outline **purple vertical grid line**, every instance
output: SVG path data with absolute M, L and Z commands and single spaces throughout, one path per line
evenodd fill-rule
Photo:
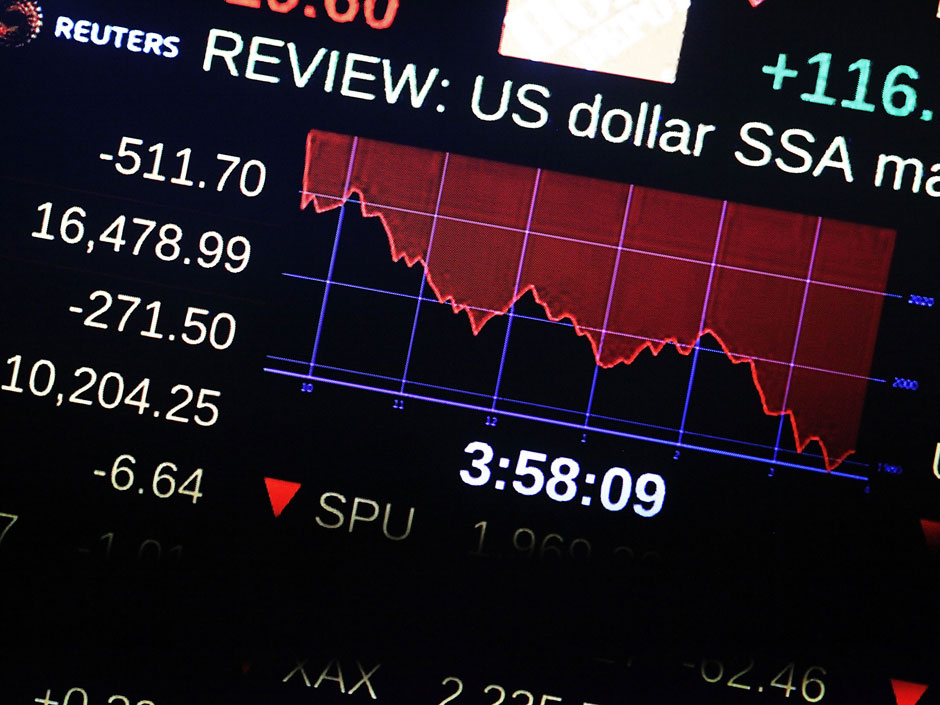
M 781 438 L 784 425 L 787 416 L 786 414 L 788 399 L 805 311 L 806 304 L 810 287 L 819 237 L 822 224 L 822 217 L 818 217 L 812 251 L 804 289 L 801 307 L 789 367 L 783 402 L 774 450 L 773 460 L 777 461 Z
M 523 242 L 514 289 L 513 300 L 508 313 L 507 330 L 505 336 L 497 378 L 492 401 L 491 412 L 495 410 L 502 378 L 514 313 L 515 300 L 518 292 L 526 254 L 528 238 L 530 233 L 542 169 L 538 168 L 536 173 Z
M 678 444 L 682 443 L 696 370 L 700 347 L 701 334 L 704 329 L 717 261 L 721 238 L 726 216 L 728 203 L 725 199 L 723 204 L 713 253 L 699 327 L 699 336 L 695 343 L 690 374 L 683 409 L 678 435 Z
M 599 344 L 596 363 L 594 367 L 592 381 L 584 421 L 585 429 L 588 426 L 592 409 L 604 343 L 608 327 L 609 317 L 612 305 L 623 247 L 624 239 L 633 197 L 634 185 L 630 184 L 620 233 L 618 247 L 611 279 Z
M 414 317 L 406 359 L 401 380 L 400 392 L 404 393 L 407 376 L 410 364 L 421 304 L 423 300 L 426 283 L 430 270 L 430 260 L 442 196 L 450 153 L 445 154 L 438 194 L 433 217 L 427 252 L 424 259 L 424 271 L 419 288 L 418 299 L 415 309 Z
M 321 306 L 309 368 L 311 376 L 315 367 L 317 354 L 321 336 L 330 287 L 333 276 L 336 259 L 346 207 L 346 198 L 350 184 L 351 178 L 358 142 L 358 137 L 354 137 L 352 144 L 346 178 L 342 196 L 344 200 L 340 208 L 336 230 Z

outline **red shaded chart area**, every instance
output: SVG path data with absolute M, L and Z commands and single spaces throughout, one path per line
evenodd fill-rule
M 924 534 L 928 551 L 933 554 L 940 554 L 940 521 L 934 521 L 926 519 L 921 519 L 920 521 L 923 533 Z
M 494 316 L 505 314 L 521 295 L 531 292 L 551 320 L 570 319 L 577 333 L 588 338 L 600 367 L 631 363 L 645 348 L 657 355 L 668 343 L 688 355 L 702 335 L 712 335 L 732 363 L 747 364 L 767 415 L 788 414 L 798 451 L 818 440 L 827 470 L 837 467 L 855 448 L 895 237 L 894 231 L 855 224 L 314 130 L 309 133 L 302 208 L 312 203 L 318 213 L 337 207 L 358 193 L 363 215 L 379 217 L 385 226 L 393 260 L 424 264 L 428 284 L 441 302 L 449 302 L 455 312 L 466 311 L 474 335 Z

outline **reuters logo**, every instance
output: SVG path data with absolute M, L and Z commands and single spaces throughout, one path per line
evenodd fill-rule
M 0 47 L 7 48 L 15 48 L 24 46 L 37 37 L 41 29 L 43 16 L 41 6 L 33 0 L 0 0 Z

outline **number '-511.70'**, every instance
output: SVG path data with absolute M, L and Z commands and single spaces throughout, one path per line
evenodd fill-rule
M 166 182 L 168 177 L 162 172 L 165 145 L 161 142 L 154 144 L 143 151 L 153 155 L 149 160 L 149 170 L 140 173 L 144 166 L 144 157 L 140 148 L 144 147 L 144 140 L 125 136 L 121 140 L 116 156 L 108 153 L 102 153 L 98 156 L 101 160 L 114 162 L 114 168 L 120 174 L 129 176 L 138 174 L 149 181 Z M 216 160 L 227 165 L 218 176 L 215 188 L 216 192 L 222 192 L 233 175 L 238 171 L 238 188 L 245 197 L 256 197 L 262 192 L 266 179 L 266 166 L 256 158 L 243 162 L 241 157 L 220 153 L 216 153 Z M 169 177 L 170 184 L 188 187 L 206 188 L 207 184 L 205 180 L 192 181 L 190 169 L 192 157 L 192 149 L 187 147 L 176 152 L 175 157 L 179 160 L 174 172 L 178 175 Z M 212 169 L 213 179 L 219 170 Z

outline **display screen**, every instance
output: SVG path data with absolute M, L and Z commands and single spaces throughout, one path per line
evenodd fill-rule
M 0 0 L 0 55 L 4 80 L 0 161 L 0 588 L 2 592 L 0 701 L 17 705 L 134 705 L 370 702 L 487 705 L 664 703 L 929 705 L 940 702 L 940 424 L 937 363 L 940 164 L 940 9 L 927 0 L 872 5 L 798 0 L 203 0 L 192 2 Z

